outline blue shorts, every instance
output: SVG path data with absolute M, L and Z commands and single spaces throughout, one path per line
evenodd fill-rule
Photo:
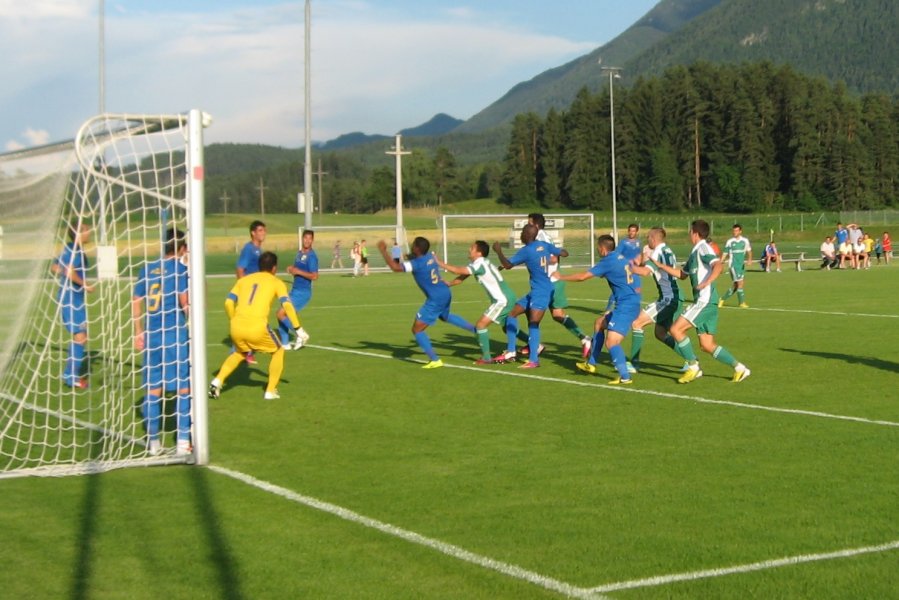
M 429 326 L 434 324 L 438 319 L 445 320 L 449 317 L 451 301 L 451 297 L 447 296 L 446 300 L 435 300 L 430 298 L 426 300 L 416 315 L 416 320 L 424 323 Z
M 518 300 L 516 304 L 528 310 L 548 310 L 553 298 L 553 288 L 532 290 L 531 292 Z
M 61 316 L 63 325 L 68 332 L 74 334 L 87 331 L 87 314 L 84 302 L 76 302 L 72 303 L 64 303 L 61 307 Z
M 169 392 L 190 388 L 189 342 L 185 341 L 173 345 L 149 347 L 144 351 L 144 362 L 143 375 L 145 385 L 150 389 L 157 389 L 161 388 Z
M 637 319 L 641 311 L 641 307 L 639 301 L 635 302 L 630 302 L 616 305 L 612 312 L 606 316 L 607 329 L 625 336 L 631 331 L 633 322 Z
M 311 299 L 312 295 L 311 289 L 307 290 L 303 289 L 291 289 L 289 295 L 290 300 L 296 312 L 300 312 L 308 303 Z

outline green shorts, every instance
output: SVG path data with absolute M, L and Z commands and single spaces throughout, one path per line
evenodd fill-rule
M 557 280 L 553 282 L 553 296 L 549 306 L 550 310 L 557 309 L 566 309 L 569 305 L 566 293 L 566 282 L 564 281 Z
M 706 304 L 703 302 L 696 302 L 688 307 L 681 315 L 692 324 L 698 334 L 706 334 L 715 335 L 717 331 L 718 313 L 717 301 Z
M 645 306 L 644 311 L 656 324 L 661 325 L 668 330 L 680 314 L 681 302 L 666 302 L 658 301 Z

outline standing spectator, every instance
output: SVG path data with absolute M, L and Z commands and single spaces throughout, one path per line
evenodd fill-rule
M 360 242 L 359 252 L 364 276 L 369 276 L 369 263 L 368 254 L 369 254 L 365 238 Z
M 884 256 L 885 263 L 889 265 L 893 256 L 890 234 L 886 231 L 884 231 L 882 237 L 882 245 Z
M 350 257 L 353 262 L 353 277 L 357 277 L 361 270 L 361 259 L 360 246 L 358 242 L 354 240 L 353 246 L 351 250 Z
M 836 254 L 836 250 L 833 243 L 833 238 L 830 236 L 826 236 L 820 247 L 822 263 L 821 268 L 829 270 L 837 267 L 839 263 L 839 259 Z
M 760 263 L 763 270 L 767 272 L 771 272 L 771 264 L 774 263 L 776 267 L 776 272 L 781 272 L 781 255 L 779 252 L 773 239 L 765 246 Z
M 843 225 L 842 223 L 838 222 L 836 230 L 834 234 L 834 244 L 838 249 L 844 242 L 848 241 L 849 232 Z
M 93 292 L 94 287 L 86 283 L 86 272 L 89 266 L 89 262 L 82 246 L 89 240 L 90 230 L 86 223 L 82 223 L 77 226 L 70 226 L 68 230 L 69 242 L 65 244 L 62 253 L 51 264 L 51 272 L 58 277 L 60 286 L 57 298 L 60 308 L 60 314 L 63 326 L 72 336 L 62 377 L 63 383 L 69 387 L 84 389 L 88 387 L 87 377 L 81 377 L 85 354 L 85 348 L 87 341 L 87 326 L 86 293 Z
M 876 254 L 877 264 L 879 265 L 881 264 L 881 260 L 883 253 L 882 239 L 878 237 L 875 241 L 874 248 L 875 256 Z
M 333 250 L 331 268 L 338 268 L 342 269 L 343 267 L 341 255 L 341 241 L 337 240 L 333 246 Z

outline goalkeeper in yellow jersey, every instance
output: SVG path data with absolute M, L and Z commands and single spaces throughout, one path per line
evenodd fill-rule
M 285 353 L 278 334 L 269 327 L 268 321 L 272 305 L 277 299 L 294 328 L 300 328 L 299 318 L 289 298 L 285 283 L 275 276 L 277 269 L 277 256 L 271 252 L 263 252 L 259 259 L 259 271 L 239 279 L 229 293 L 225 303 L 226 312 L 230 320 L 230 335 L 235 349 L 226 359 L 210 385 L 209 398 L 218 398 L 225 380 L 245 359 L 246 354 L 252 351 L 272 354 L 264 399 L 271 400 L 280 398 L 277 388 L 283 368 Z

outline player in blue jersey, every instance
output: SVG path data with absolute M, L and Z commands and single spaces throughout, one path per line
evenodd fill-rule
M 617 252 L 614 238 L 610 235 L 600 235 L 596 245 L 602 260 L 589 270 L 581 273 L 561 276 L 557 274 L 557 278 L 564 281 L 580 282 L 595 277 L 605 278 L 611 290 L 611 295 L 606 312 L 597 322 L 590 355 L 585 362 L 577 363 L 578 368 L 589 373 L 596 373 L 596 362 L 604 343 L 608 350 L 619 377 L 609 382 L 616 385 L 627 385 L 633 382 L 627 368 L 627 358 L 621 344 L 641 310 L 641 279 L 634 273 L 631 261 L 625 253 Z
M 311 299 L 312 295 L 313 281 L 317 281 L 319 274 L 319 264 L 316 252 L 312 247 L 314 240 L 314 230 L 304 230 L 302 236 L 302 246 L 296 256 L 293 264 L 287 267 L 287 273 L 293 276 L 293 284 L 290 290 L 290 301 L 298 315 Z M 309 336 L 302 326 L 295 331 L 285 311 L 279 309 L 277 316 L 279 323 L 279 331 L 282 344 L 286 349 L 297 350 L 303 347 L 309 341 Z M 290 335 L 294 330 L 296 334 L 296 338 L 292 345 L 290 342 Z
M 436 256 L 431 253 L 429 241 L 423 237 L 415 237 L 411 247 L 411 258 L 398 264 L 394 262 L 388 252 L 386 242 L 382 240 L 378 242 L 378 248 L 387 266 L 394 272 L 411 272 L 417 285 L 425 295 L 426 299 L 416 316 L 411 329 L 416 341 L 430 360 L 422 368 L 432 369 L 444 366 L 443 362 L 436 353 L 426 332 L 427 327 L 433 324 L 439 319 L 461 328 L 473 334 L 477 333 L 475 327 L 460 317 L 450 313 L 451 299 L 450 288 L 442 278 Z
M 567 251 L 558 248 L 550 242 L 539 241 L 537 238 L 539 230 L 535 225 L 529 223 L 521 229 L 521 242 L 525 245 L 510 258 L 506 258 L 498 241 L 493 244 L 493 248 L 499 261 L 506 270 L 522 264 L 526 265 L 529 275 L 530 292 L 519 300 L 508 316 L 513 319 L 522 314 L 527 314 L 528 324 L 528 334 L 529 360 L 518 368 L 531 369 L 539 367 L 540 339 L 540 323 L 553 298 L 554 287 L 548 273 L 553 257 L 568 257 Z M 514 361 L 516 357 L 515 346 L 515 335 L 507 331 L 507 351 L 495 358 L 499 362 Z
M 643 261 L 642 246 L 638 236 L 639 230 L 639 224 L 633 223 L 628 226 L 626 238 L 622 239 L 617 246 L 617 251 L 634 264 L 642 264 Z
M 259 271 L 259 259 L 263 251 L 261 246 L 266 237 L 267 231 L 266 225 L 261 220 L 254 220 L 249 227 L 250 241 L 245 244 L 240 253 L 236 266 L 236 275 L 238 279 Z M 256 364 L 255 354 L 251 351 L 246 354 L 245 360 L 249 364 Z
M 189 305 L 187 268 L 181 261 L 187 250 L 183 232 L 173 229 L 168 232 L 163 258 L 149 262 L 141 269 L 133 290 L 132 309 L 135 349 L 143 352 L 143 377 L 145 394 L 141 406 L 148 438 L 148 451 L 153 456 L 161 451 L 160 431 L 162 423 L 163 396 L 167 392 L 176 394 L 176 454 L 189 454 L 191 450 L 190 438 L 191 418 L 190 374 L 188 318 Z
M 80 389 L 88 388 L 87 378 L 81 376 L 87 340 L 87 326 L 86 293 L 93 292 L 94 286 L 86 284 L 86 272 L 89 266 L 89 261 L 82 246 L 89 240 L 90 230 L 87 224 L 83 223 L 68 229 L 69 240 L 60 255 L 51 264 L 51 272 L 58 277 L 60 286 L 57 298 L 60 308 L 60 314 L 64 328 L 72 335 L 62 376 L 62 380 L 65 385 Z

